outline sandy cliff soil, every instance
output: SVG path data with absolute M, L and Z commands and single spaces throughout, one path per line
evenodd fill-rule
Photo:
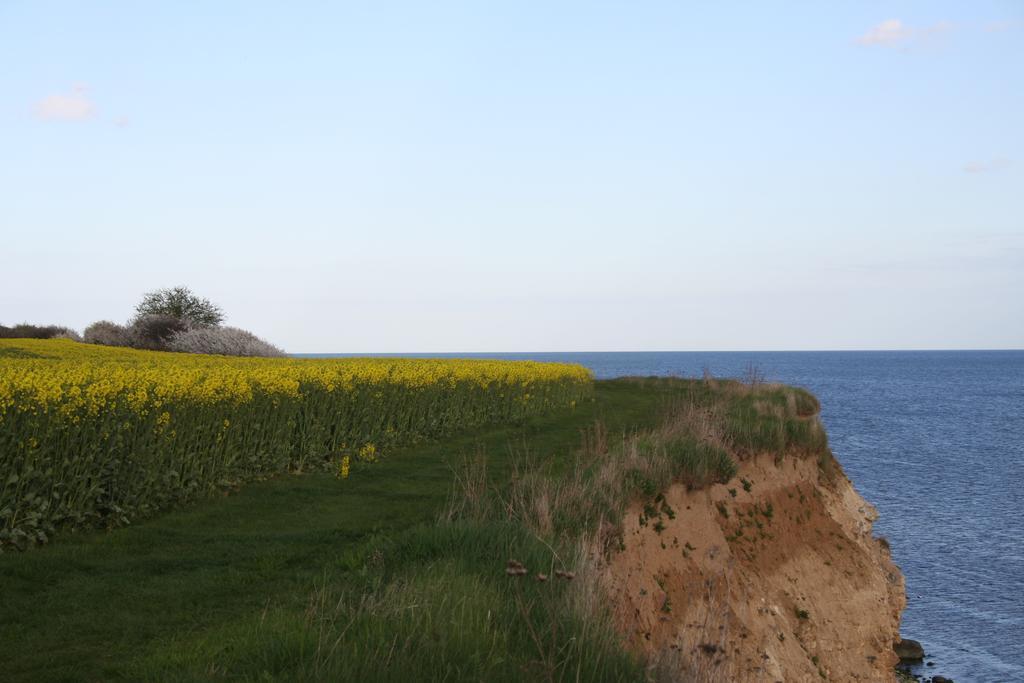
M 614 556 L 607 568 L 607 584 L 621 629 L 635 647 L 651 655 L 663 679 L 711 681 L 893 681 L 897 659 L 892 650 L 905 600 L 903 577 L 891 560 L 886 546 L 870 534 L 877 512 L 857 494 L 837 465 L 831 484 L 825 482 L 814 459 L 757 457 L 741 463 L 738 476 L 728 484 L 692 492 L 676 485 L 660 499 L 640 502 L 631 509 L 624 524 L 623 551 Z

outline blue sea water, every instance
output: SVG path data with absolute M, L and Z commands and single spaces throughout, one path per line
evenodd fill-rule
M 920 640 L 935 667 L 918 666 L 916 673 L 947 676 L 957 681 L 1024 681 L 1024 351 L 945 351 L 937 352 L 733 352 L 429 354 L 435 356 L 475 357 L 577 362 L 590 368 L 599 379 L 636 375 L 700 376 L 705 369 L 718 377 L 743 377 L 753 365 L 767 379 L 809 388 L 822 402 L 822 415 L 833 450 L 860 493 L 880 510 L 874 532 L 890 540 L 894 558 L 906 577 L 908 604 L 902 621 L 902 636 Z

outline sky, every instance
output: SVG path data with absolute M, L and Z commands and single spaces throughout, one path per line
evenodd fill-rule
M 1024 348 L 1024 2 L 661 2 L 640 0 L 568 2 L 64 2 L 0 0 L 0 323 L 64 324 L 79 330 L 96 320 L 126 321 L 144 291 L 183 284 L 222 306 L 229 320 L 293 352 L 431 352 Z

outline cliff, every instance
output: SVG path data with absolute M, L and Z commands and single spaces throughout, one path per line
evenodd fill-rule
M 903 576 L 891 560 L 886 542 L 871 537 L 877 511 L 860 497 L 831 456 L 822 468 L 819 459 L 761 454 L 741 461 L 734 480 L 694 491 L 679 483 L 669 488 L 657 505 L 635 503 L 624 518 L 623 550 L 609 559 L 604 578 L 620 630 L 632 645 L 651 660 L 657 678 L 708 681 L 893 681 L 897 658 L 892 649 L 905 601 Z

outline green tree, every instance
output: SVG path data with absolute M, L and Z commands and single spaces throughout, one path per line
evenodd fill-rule
M 153 315 L 171 316 L 190 323 L 196 327 L 216 327 L 224 320 L 224 314 L 219 307 L 207 299 L 199 297 L 186 287 L 176 287 L 155 290 L 145 294 L 142 300 L 136 307 L 136 318 Z

